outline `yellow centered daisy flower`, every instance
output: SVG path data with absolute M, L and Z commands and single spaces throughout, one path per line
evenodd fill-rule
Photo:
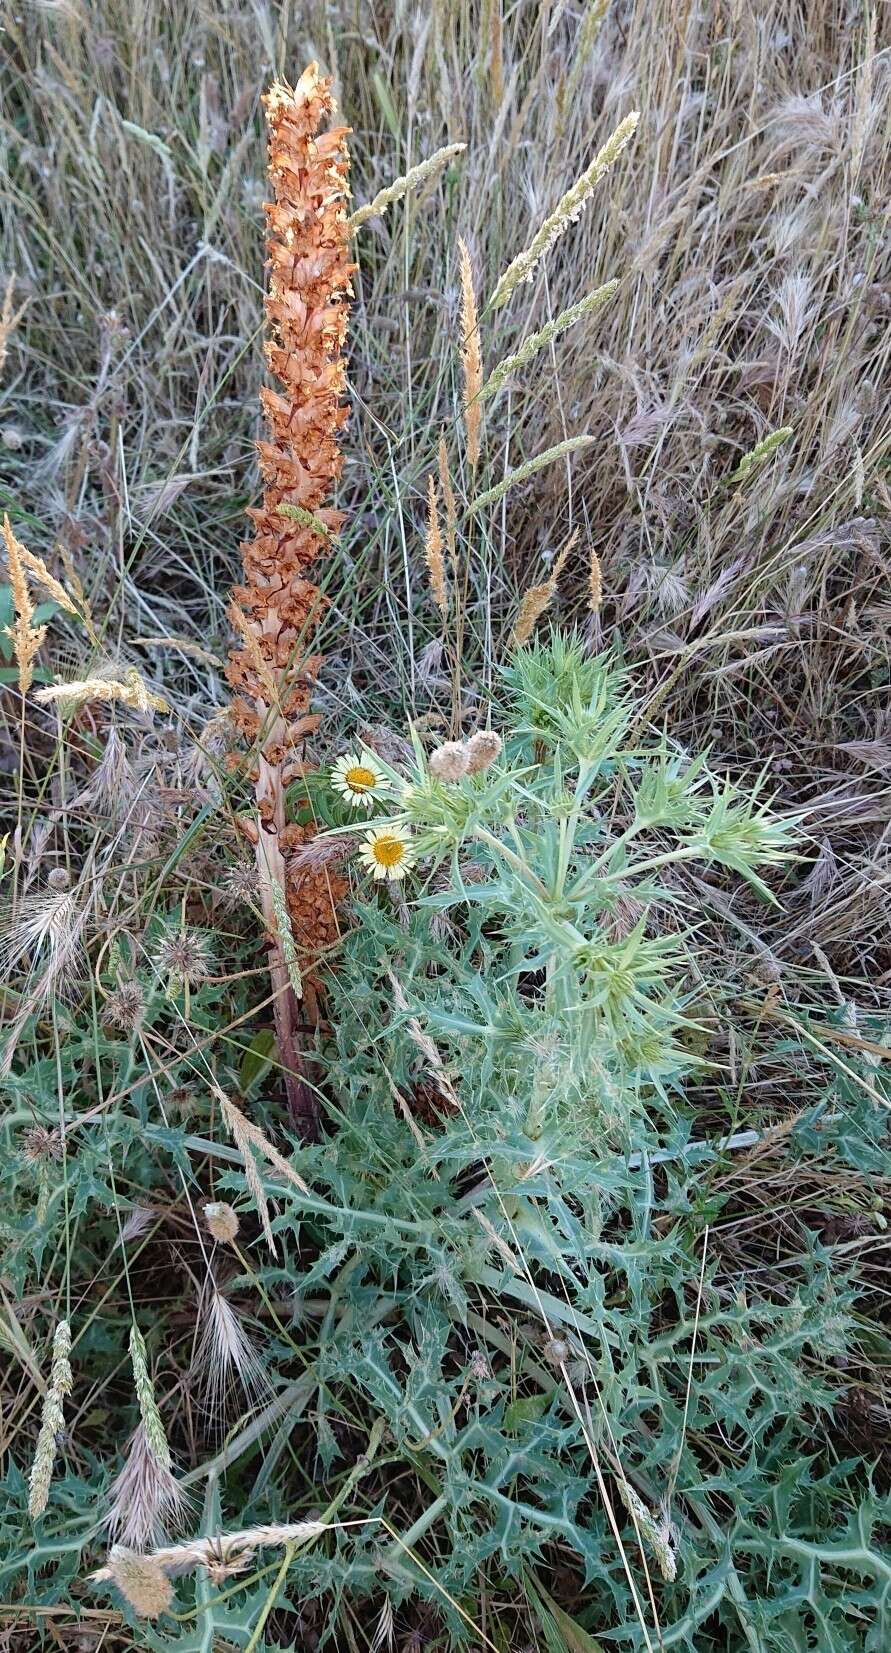
M 376 879 L 401 879 L 412 862 L 412 853 L 408 832 L 397 826 L 382 826 L 366 833 L 365 840 L 358 853 L 360 858 Z
M 332 768 L 331 785 L 353 806 L 371 809 L 374 800 L 387 795 L 390 789 L 387 776 L 372 754 L 364 749 L 358 754 L 350 753 L 339 757 Z

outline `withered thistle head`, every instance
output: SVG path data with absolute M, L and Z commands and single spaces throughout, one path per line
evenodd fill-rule
M 153 1619 L 170 1607 L 174 1594 L 172 1584 L 163 1569 L 153 1557 L 141 1555 L 123 1546 L 115 1545 L 110 1554 L 108 1566 L 113 1582 L 138 1616 Z
M 480 730 L 470 738 L 467 744 L 468 772 L 474 774 L 486 771 L 496 760 L 504 747 L 501 736 L 495 730 Z
M 446 783 L 455 783 L 463 778 L 469 771 L 469 759 L 468 748 L 462 742 L 448 741 L 435 748 L 431 753 L 428 760 L 428 770 L 433 777 Z
M 203 1206 L 207 1228 L 214 1239 L 222 1243 L 231 1243 L 237 1237 L 240 1226 L 239 1217 L 232 1206 L 224 1202 L 208 1202 Z

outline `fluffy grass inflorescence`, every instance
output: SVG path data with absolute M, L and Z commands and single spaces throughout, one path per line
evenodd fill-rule
M 696 7 L 447 0 L 433 7 L 177 8 L 68 0 L 4 16 L 0 340 L 6 580 L 0 591 L 2 917 L 0 1378 L 7 1440 L 0 1525 L 7 1634 L 93 1640 L 107 1653 L 168 1646 L 678 1647 L 730 1653 L 886 1645 L 888 1489 L 883 1274 L 889 1178 L 888 639 L 887 19 L 880 8 Z M 269 374 L 258 416 L 264 290 Z M 244 505 L 254 527 L 237 565 Z

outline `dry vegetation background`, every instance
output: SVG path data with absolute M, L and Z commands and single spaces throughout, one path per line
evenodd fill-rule
M 356 203 L 449 142 L 468 146 L 447 173 L 364 230 L 350 340 L 351 410 L 340 499 L 348 524 L 326 572 L 325 671 L 320 697 L 332 752 L 339 727 L 425 712 L 449 694 L 422 558 L 425 488 L 441 427 L 454 421 L 460 294 L 456 237 L 467 240 L 482 295 L 631 107 L 642 111 L 637 137 L 535 278 L 486 323 L 487 367 L 592 287 L 619 276 L 617 298 L 535 361 L 487 411 L 486 440 L 499 472 L 582 430 L 597 443 L 507 496 L 471 578 L 470 679 L 485 694 L 500 626 L 576 525 L 600 558 L 606 599 L 596 619 L 585 613 L 585 555 L 562 575 L 553 615 L 620 647 L 674 737 L 746 781 L 767 767 L 770 791 L 805 813 L 808 866 L 783 911 L 743 904 L 731 918 L 756 966 L 751 989 L 802 1001 L 885 1007 L 891 967 L 888 888 L 891 761 L 889 491 L 889 189 L 891 169 L 888 8 L 855 0 L 565 3 L 561 0 L 432 0 L 426 7 L 337 0 L 333 5 L 23 0 L 3 12 L 0 276 L 14 279 L 0 403 L 0 502 L 32 549 L 80 577 L 114 658 L 132 665 L 196 727 L 225 705 L 226 607 L 247 505 L 256 497 L 262 326 L 264 157 L 260 96 L 271 75 L 320 60 L 350 128 Z M 786 1166 L 752 1173 L 752 1211 L 766 1216 L 794 1192 Z M 794 433 L 752 476 L 731 480 L 744 455 L 784 425 Z M 18 763 L 18 707 L 10 706 L 0 736 L 0 766 L 11 777 Z M 76 676 L 82 643 L 56 622 L 54 664 Z M 819 1228 L 820 1185 L 797 1190 Z M 749 1230 L 726 1241 L 744 1272 Z M 874 1414 L 864 1451 L 881 1453 Z

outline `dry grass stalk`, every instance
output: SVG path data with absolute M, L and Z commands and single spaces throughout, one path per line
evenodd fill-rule
M 555 210 L 543 223 L 527 248 L 512 261 L 499 280 L 489 300 L 490 307 L 497 308 L 505 303 L 516 286 L 530 278 L 540 260 L 573 221 L 577 219 L 596 185 L 613 164 L 632 137 L 638 125 L 639 112 L 633 110 L 622 121 L 599 152 L 591 164 L 559 202 Z
M 57 1447 L 57 1440 L 64 1427 L 64 1399 L 72 1392 L 73 1380 L 69 1357 L 72 1344 L 70 1326 L 68 1320 L 60 1320 L 54 1333 L 50 1381 L 43 1402 L 41 1425 L 29 1482 L 29 1513 L 33 1521 L 43 1514 L 47 1505 Z
M 348 220 L 348 228 L 351 235 L 368 220 L 385 212 L 389 206 L 399 200 L 410 191 L 421 186 L 466 149 L 466 143 L 455 143 L 444 147 L 381 190 L 372 200 L 355 211 Z
M 550 463 L 591 445 L 596 439 L 592 436 L 584 434 L 564 440 L 534 457 L 507 475 L 495 486 L 474 498 L 469 507 L 471 513 L 475 513 L 498 502 L 514 485 L 523 481 Z
M 528 642 L 540 617 L 548 608 L 556 592 L 558 580 L 570 552 L 578 538 L 579 532 L 577 528 L 567 541 L 555 560 L 548 580 L 527 589 L 523 596 L 517 620 L 512 637 L 512 648 L 518 648 Z
M 135 666 L 126 669 L 123 679 L 99 676 L 68 682 L 60 682 L 36 691 L 34 698 L 42 704 L 64 702 L 76 707 L 93 702 L 110 704 L 119 703 L 145 714 L 154 710 L 164 714 L 170 710 L 167 700 L 149 689 Z
M 452 484 L 445 437 L 441 433 L 438 446 L 438 468 L 440 483 L 446 514 L 446 542 L 453 574 L 457 573 L 457 509 L 454 491 Z
M 459 266 L 462 296 L 461 317 L 462 339 L 463 399 L 466 442 L 466 455 L 471 471 L 475 470 L 480 453 L 482 407 L 481 398 L 483 379 L 479 326 L 469 251 L 463 239 L 459 238 Z
M 503 359 L 492 372 L 479 392 L 481 399 L 485 400 L 496 394 L 510 376 L 525 365 L 545 347 L 585 316 L 603 307 L 615 294 L 619 286 L 619 280 L 613 279 L 594 290 L 576 304 L 568 308 L 548 323 L 544 328 L 530 336 L 517 352 Z
M 442 537 L 439 521 L 436 485 L 432 472 L 428 477 L 427 494 L 427 524 L 424 551 L 428 571 L 430 591 L 434 601 L 445 619 L 448 611 L 448 601 Z
M 261 505 L 248 511 L 256 526 L 253 539 L 242 546 L 246 582 L 232 593 L 243 646 L 232 650 L 226 676 L 237 693 L 232 712 L 237 725 L 259 751 L 255 792 L 259 822 L 256 838 L 261 901 L 269 935 L 277 1038 L 293 1117 L 307 1135 L 317 1127 L 315 1098 L 302 1078 L 296 1030 L 296 1002 L 276 923 L 274 889 L 288 892 L 285 787 L 288 768 L 297 771 L 312 687 L 321 660 L 307 651 L 323 607 L 323 596 L 306 572 L 329 551 L 343 519 L 327 502 L 343 467 L 338 437 L 346 419 L 344 347 L 353 269 L 348 247 L 351 231 L 346 212 L 349 160 L 344 126 L 319 130 L 334 110 L 330 82 L 311 63 L 293 89 L 276 81 L 264 99 L 269 137 L 269 175 L 275 199 L 268 207 L 267 255 L 272 272 L 265 306 L 271 333 L 266 349 L 268 367 L 283 389 L 260 391 L 270 437 L 258 445 L 264 489 Z M 291 913 L 303 947 L 313 953 L 337 937 L 330 879 L 302 878 Z
M 596 552 L 592 546 L 590 553 L 588 587 L 588 608 L 593 613 L 597 613 L 602 605 L 603 597 L 603 582 L 601 564 Z
M 3 529 L 15 615 L 15 624 L 9 631 L 14 647 L 19 674 L 19 686 L 23 694 L 27 693 L 33 681 L 33 661 L 47 633 L 46 625 L 34 626 L 34 613 L 24 569 L 23 548 L 11 529 L 8 516 L 4 514 Z
M 261 1525 L 212 1537 L 195 1539 L 171 1546 L 158 1547 L 143 1559 L 162 1569 L 191 1570 L 199 1566 L 214 1566 L 227 1552 L 233 1557 L 245 1558 L 259 1549 L 289 1545 L 297 1546 L 333 1529 L 336 1524 L 309 1520 L 293 1524 Z M 112 1551 L 108 1564 L 88 1575 L 91 1582 L 104 1582 L 114 1578 Z
M 304 1193 L 309 1193 L 308 1185 L 290 1163 L 277 1151 L 260 1130 L 218 1087 L 214 1087 L 220 1104 L 224 1122 L 242 1156 L 247 1182 L 258 1208 L 267 1243 L 274 1255 L 276 1250 L 270 1224 L 265 1193 L 251 1149 L 255 1148 L 290 1183 Z

